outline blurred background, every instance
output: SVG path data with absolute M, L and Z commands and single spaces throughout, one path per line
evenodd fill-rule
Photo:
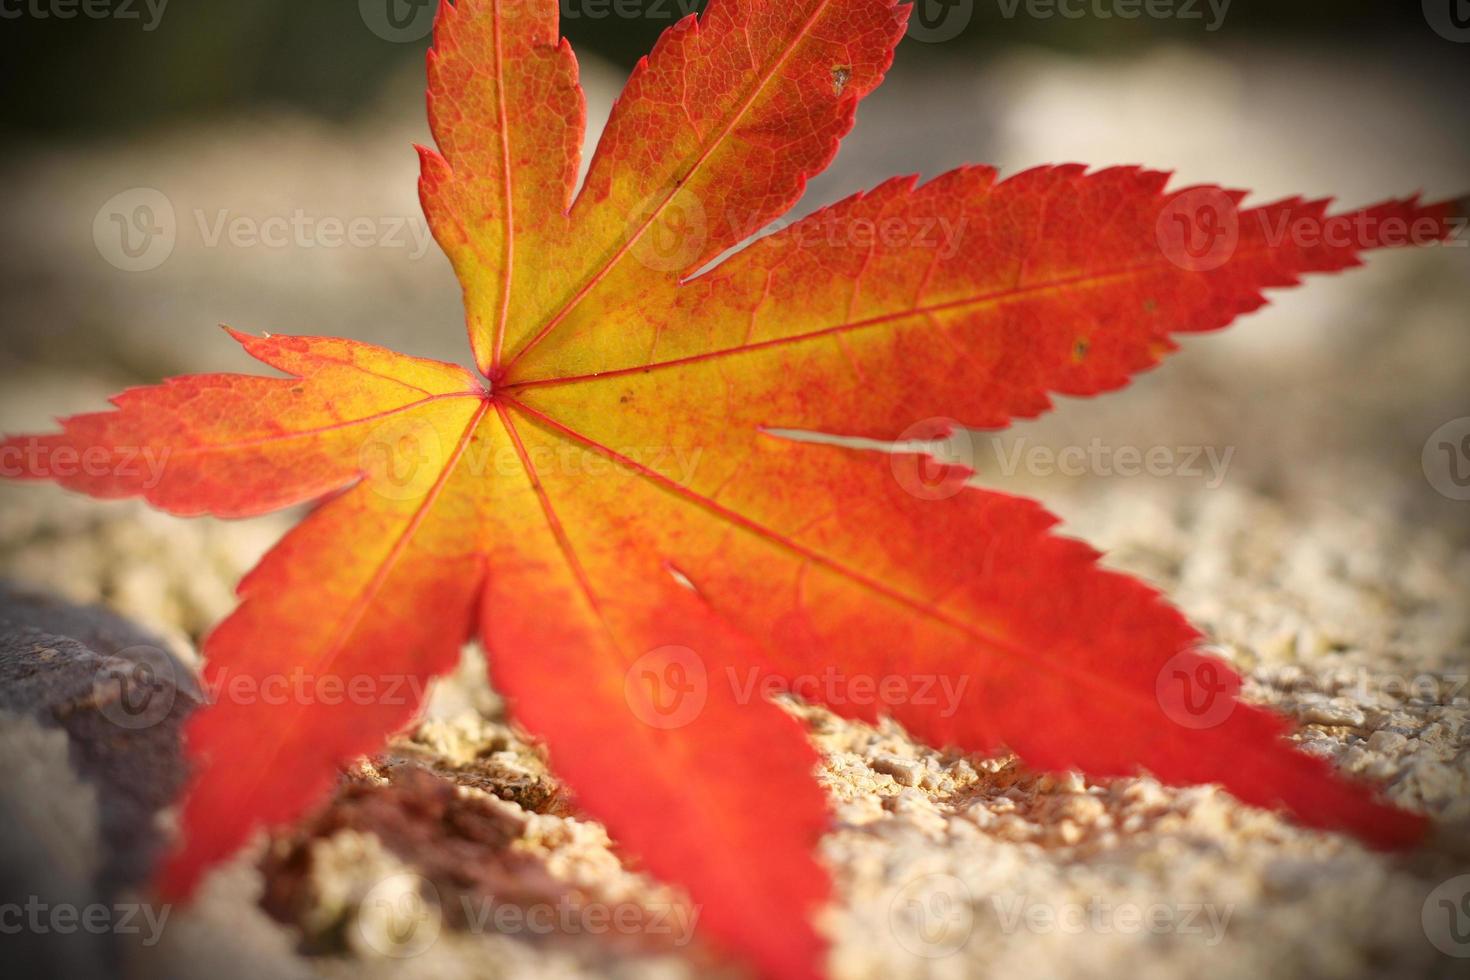
M 100 408 L 110 392 L 175 374 L 253 368 L 217 328 L 347 336 L 454 361 L 467 358 L 457 285 L 418 211 L 414 141 L 427 142 L 422 75 L 434 0 L 0 0 L 0 215 L 0 432 L 41 430 L 56 416 Z M 1470 233 L 1444 247 L 1371 256 L 1366 268 L 1288 292 L 1221 335 L 1192 339 L 1162 368 L 1106 399 L 1062 402 L 1052 415 L 960 446 L 985 483 L 1041 498 L 1114 563 L 1163 587 L 1250 679 L 1249 694 L 1294 715 L 1310 749 L 1388 784 L 1394 796 L 1452 827 L 1470 828 L 1470 770 L 1463 685 L 1470 645 Z M 1301 193 L 1355 205 L 1418 191 L 1440 199 L 1470 192 L 1470 10 L 1464 0 L 922 0 L 886 85 L 866 100 L 834 166 L 812 182 L 799 214 L 903 172 L 932 176 L 963 163 L 988 162 L 1009 173 L 1042 163 L 1147 164 L 1195 181 L 1252 189 L 1254 202 Z M 1060 815 L 1065 787 L 1028 781 L 1007 767 L 971 769 L 959 796 L 901 786 L 888 776 L 895 755 L 943 773 L 970 763 L 829 718 L 819 726 L 831 758 L 856 761 L 829 779 L 846 803 L 828 848 L 842 896 L 830 924 L 839 976 L 1174 977 L 1193 970 L 1238 977 L 1462 976 L 1464 941 L 1430 929 L 1425 895 L 1470 867 L 1462 842 L 1406 863 L 1382 858 L 1135 781 L 1100 813 Z M 178 522 L 131 503 L 96 504 L 44 487 L 0 485 L 0 577 L 119 611 L 158 634 L 187 662 L 202 634 L 231 608 L 235 582 L 292 518 Z M 976 911 L 954 956 L 914 955 L 889 913 L 921 873 L 962 884 L 968 897 L 1003 893 L 1229 905 L 1235 917 L 1219 947 L 1181 936 L 1038 935 Z M 173 975 L 401 972 L 406 966 L 338 935 L 364 889 L 347 868 L 376 865 L 347 849 L 327 903 L 285 925 L 259 914 L 260 873 L 250 870 L 200 918 L 177 925 Z M 694 0 L 562 0 L 563 30 L 577 50 L 589 104 L 589 149 L 631 64 Z M 448 941 L 413 967 L 434 976 L 683 976 L 686 961 L 592 944 L 546 947 L 514 941 L 493 947 Z M 1155 474 L 1097 465 L 1066 473 L 1031 452 L 1097 444 L 1105 451 L 1166 449 L 1171 466 Z M 608 850 L 570 825 L 543 839 L 553 877 L 617 867 Z M 477 693 L 451 701 L 517 744 Z M 55 830 L 39 788 L 21 812 Z M 1430 677 L 1434 695 L 1416 698 L 1392 682 Z M 49 786 L 47 770 L 27 782 L 5 769 L 0 784 Z M 14 737 L 0 756 L 14 770 L 23 742 Z M 366 229 L 359 241 L 340 241 L 345 225 Z
M 11 132 L 44 137 L 134 134 L 162 124 L 183 124 L 263 107 L 294 109 L 340 122 L 369 114 L 395 74 L 420 67 L 434 5 L 432 0 L 354 0 L 309 5 L 278 0 L 241 4 L 220 0 L 122 0 L 97 6 L 97 16 L 40 0 L 14 0 L 6 5 L 6 91 L 44 93 L 44 97 L 8 99 L 0 117 Z M 1198 0 L 1158 6 L 1167 16 L 1149 16 L 1143 5 L 1083 3 L 1016 4 L 994 0 L 934 0 L 920 8 L 903 62 L 960 60 L 975 66 L 1020 46 L 1088 56 L 1131 57 L 1161 44 L 1176 43 L 1218 52 L 1284 44 L 1324 50 L 1352 47 L 1452 63 L 1457 53 L 1428 31 L 1436 14 L 1412 2 L 1394 4 L 1363 0 L 1297 0 L 1285 4 L 1254 0 Z M 632 64 L 672 21 L 703 6 L 694 0 L 563 0 L 563 32 L 579 50 L 624 69 Z M 1464 17 L 1455 28 L 1455 3 L 1444 1 L 1442 24 L 1464 31 Z
M 377 340 L 405 337 L 408 351 L 458 358 L 456 297 L 446 263 L 426 237 L 414 195 L 414 140 L 427 140 L 420 90 L 434 0 L 337 0 L 329 3 L 205 0 L 6 0 L 0 24 L 4 156 L 0 358 L 15 364 L 75 364 L 78 356 L 143 377 L 206 366 L 231 354 L 211 331 L 219 321 L 250 330 L 340 333 Z M 806 210 L 898 173 L 934 174 L 966 162 L 989 162 L 1009 171 L 1045 162 L 1141 163 L 1272 194 L 1336 194 L 1350 201 L 1415 190 L 1454 195 L 1465 188 L 1470 47 L 1455 17 L 1464 0 L 1387 4 L 1370 0 L 1276 3 L 1259 0 L 1152 0 L 1161 15 L 1149 16 L 1142 0 L 923 0 L 887 84 L 867 102 L 836 166 L 812 185 Z M 698 0 L 563 0 L 563 28 L 579 52 L 595 133 L 629 66 L 675 18 L 698 7 Z M 324 245 L 321 225 L 367 218 L 375 224 L 370 247 Z
M 340 334 L 452 360 L 464 358 L 457 288 L 418 211 L 412 141 L 428 141 L 421 86 L 434 0 L 338 0 L 328 3 L 125 0 L 5 0 L 0 22 L 4 92 L 0 121 L 7 151 L 0 163 L 0 360 L 18 404 L 49 416 L 79 407 L 69 396 L 30 397 L 59 377 L 73 390 L 84 373 L 110 385 L 246 364 L 215 329 Z M 867 100 L 835 166 L 812 183 L 801 213 L 900 173 L 936 174 L 966 162 L 991 162 L 1007 172 L 1050 162 L 1139 163 L 1258 192 L 1256 200 L 1297 193 L 1335 196 L 1347 205 L 1414 191 L 1453 197 L 1470 186 L 1470 37 L 1463 0 L 1295 2 L 1248 0 L 922 0 L 886 85 Z M 1419 426 L 1465 415 L 1452 401 L 1465 387 L 1456 356 L 1420 356 L 1407 299 L 1429 304 L 1465 272 L 1450 257 L 1394 255 L 1375 258 L 1373 272 L 1283 298 L 1290 312 L 1260 315 L 1175 373 L 1222 367 L 1233 388 L 1228 396 L 1190 380 L 1194 414 L 1217 398 L 1210 425 L 1241 423 L 1240 384 L 1280 370 L 1288 399 L 1251 400 L 1279 413 L 1343 410 L 1311 370 L 1340 381 L 1435 372 L 1444 388 L 1419 376 L 1411 387 L 1424 416 L 1407 420 L 1385 405 L 1373 425 Z M 563 0 L 563 29 L 577 47 L 589 101 L 589 149 L 629 66 L 673 20 L 698 6 L 697 0 Z M 1269 429 L 1352 443 L 1344 426 L 1325 422 Z M 1377 288 L 1375 277 L 1397 275 L 1404 293 Z M 1228 357 L 1248 348 L 1245 378 Z M 352 243 L 338 240 L 347 224 L 366 232 Z M 1400 462 L 1409 467 L 1415 440 L 1407 437 Z

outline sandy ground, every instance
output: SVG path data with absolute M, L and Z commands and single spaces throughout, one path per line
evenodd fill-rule
M 1470 277 L 1465 248 L 1374 257 L 1369 268 L 1291 295 L 1222 336 L 1195 340 L 1164 369 L 1106 400 L 1064 403 L 1048 419 L 973 438 L 967 449 L 984 482 L 1041 497 L 1118 566 L 1159 584 L 1249 678 L 1247 694 L 1298 719 L 1303 748 L 1384 784 L 1391 797 L 1434 816 L 1439 834 L 1421 853 L 1390 858 L 1240 806 L 1212 788 L 1169 790 L 1146 778 L 1100 782 L 1033 775 L 1007 757 L 985 759 L 927 749 L 892 727 L 866 728 L 796 704 L 819 748 L 835 818 L 822 847 L 839 889 L 828 919 L 834 977 L 1304 977 L 1463 976 L 1469 948 L 1444 915 L 1470 888 L 1469 752 L 1470 510 L 1420 458 L 1431 432 L 1470 413 Z M 97 407 L 110 389 L 167 374 L 247 366 L 211 325 L 353 336 L 449 359 L 462 354 L 456 288 L 439 253 L 415 246 L 412 139 L 422 138 L 413 78 L 386 91 L 379 115 L 355 128 L 266 115 L 119 145 L 20 153 L 0 185 L 24 189 L 7 210 L 36 235 L 5 264 L 3 430 L 35 429 L 49 416 Z M 353 772 L 326 813 L 261 845 L 215 877 L 198 907 L 174 912 L 157 945 L 127 944 L 128 958 L 147 972 L 175 976 L 684 977 L 723 969 L 689 937 L 681 899 L 620 863 L 600 827 L 577 816 L 538 752 L 508 723 L 469 650 L 462 671 L 439 686 L 425 722 Z M 813 184 L 807 207 L 896 173 L 985 159 L 1009 170 L 1043 161 L 1145 162 L 1270 193 L 1334 192 L 1350 203 L 1417 188 L 1445 196 L 1467 189 L 1466 105 L 1454 106 L 1438 66 L 1291 50 L 1220 59 L 1167 49 L 1139 61 L 1079 62 L 1022 54 L 1001 64 L 903 70 L 866 107 L 837 167 Z M 289 523 L 289 516 L 235 523 L 172 520 L 130 503 L 98 504 L 44 488 L 0 486 L 0 575 L 122 611 L 190 659 L 198 636 L 230 609 L 233 583 Z M 40 852 L 83 877 L 102 861 L 94 790 L 68 769 L 64 734 L 0 715 L 4 784 L 46 834 Z M 208 230 L 221 211 L 258 221 L 302 208 L 312 216 L 404 218 L 403 245 L 360 249 L 210 245 Z M 101 203 L 136 186 L 160 189 L 177 216 L 174 251 L 158 268 L 130 274 L 100 259 L 91 226 Z M 1109 464 L 1058 473 L 1040 450 L 1096 445 Z M 1164 474 L 1117 472 L 1121 449 L 1168 450 Z M 526 918 L 487 918 L 497 908 L 567 910 L 548 934 Z M 594 119 L 610 104 L 615 73 L 587 66 Z M 640 909 L 637 928 L 609 928 L 594 910 Z

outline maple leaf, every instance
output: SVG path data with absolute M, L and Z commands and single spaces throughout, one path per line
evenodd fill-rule
M 1236 700 L 1240 678 L 1197 650 L 1201 636 L 1147 585 L 1098 567 L 1093 549 L 1052 533 L 1054 519 L 1035 503 L 969 486 L 970 472 L 914 451 L 841 448 L 782 435 L 797 429 L 882 440 L 943 438 L 958 424 L 993 429 L 1049 409 L 1052 394 L 1088 395 L 1118 387 L 1173 349 L 1172 334 L 1216 329 L 1264 303 L 1262 290 L 1357 264 L 1362 250 L 1442 240 L 1462 208 L 1407 199 L 1330 217 L 1322 200 L 1243 208 L 1243 193 L 1205 186 L 1169 192 L 1162 172 L 1044 166 L 1001 181 L 991 168 L 963 168 L 926 183 L 899 178 L 813 214 L 701 270 L 790 208 L 851 126 L 858 101 L 882 80 L 909 9 L 888 0 L 721 0 L 670 28 L 632 75 L 576 194 L 585 112 L 572 51 L 559 39 L 556 0 L 463 0 L 440 8 L 429 64 L 429 115 L 439 151 L 420 148 L 422 205 L 463 286 L 471 347 L 479 373 L 337 338 L 231 336 L 284 377 L 197 375 L 123 393 L 110 412 L 65 419 L 60 434 L 9 438 L 0 449 L 7 476 L 55 481 L 98 497 L 140 496 L 171 514 L 244 517 L 316 500 L 320 504 L 239 585 L 240 607 L 204 641 L 209 704 L 190 721 L 188 747 L 198 770 L 183 807 L 181 842 L 159 882 L 179 897 L 259 828 L 290 823 L 325 795 L 344 761 L 374 750 L 415 716 L 427 681 L 451 668 L 464 641 L 479 637 L 515 720 L 545 743 L 556 771 L 626 849 L 701 904 L 704 930 L 774 977 L 817 974 L 825 947 L 810 923 L 830 887 L 812 852 L 827 815 L 811 772 L 819 761 L 798 724 L 762 694 L 783 686 L 864 722 L 888 713 L 924 741 L 984 753 L 1007 747 L 1033 767 L 1109 777 L 1147 771 L 1172 784 L 1220 782 L 1240 799 L 1387 847 L 1415 842 L 1424 823 L 1289 746 L 1285 720 Z M 947 683 L 956 705 L 918 695 L 920 679 Z M 843 687 L 799 683 L 835 664 Z

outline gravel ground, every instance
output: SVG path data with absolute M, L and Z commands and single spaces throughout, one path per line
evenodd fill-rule
M 1412 856 L 1376 855 L 1343 838 L 1304 831 L 1209 788 L 1168 789 L 1147 778 L 1100 782 L 1032 774 L 1009 757 L 979 758 L 925 748 L 893 726 L 865 727 L 795 703 L 820 750 L 835 819 L 822 847 L 840 892 L 827 920 L 837 978 L 937 977 L 1368 977 L 1463 976 L 1466 954 L 1438 903 L 1465 895 L 1470 871 L 1470 665 L 1470 503 L 1450 498 L 1420 453 L 1437 426 L 1470 414 L 1465 251 L 1377 256 L 1367 269 L 1297 294 L 1219 337 L 1191 341 L 1171 365 L 1107 400 L 1062 404 L 1054 415 L 968 444 L 983 482 L 1041 497 L 1118 566 L 1160 585 L 1248 677 L 1247 696 L 1297 718 L 1303 748 L 1384 784 L 1392 797 L 1435 818 L 1437 838 Z M 690 912 L 676 895 L 622 864 L 599 825 L 579 817 L 536 748 L 507 723 L 471 649 L 460 672 L 439 685 L 424 722 L 349 774 L 332 805 L 302 826 L 261 843 L 214 878 L 198 906 L 174 912 L 157 945 L 130 944 L 130 962 L 167 976 L 684 977 L 725 970 L 687 936 Z M 193 213 L 413 215 L 411 139 L 420 137 L 411 78 L 387 92 L 379 119 L 345 131 L 299 119 L 257 118 L 120 146 L 23 154 L 5 166 L 38 235 L 0 290 L 7 329 L 0 429 L 35 429 L 50 415 L 96 407 L 111 388 L 168 373 L 245 366 L 210 325 L 357 336 L 436 356 L 458 357 L 457 293 L 438 253 L 208 247 Z M 1448 134 L 1470 109 L 1447 105 L 1437 68 L 1286 51 L 1212 60 L 1174 49 L 1134 62 L 1070 62 L 1034 54 L 976 71 L 924 69 L 902 74 L 866 108 L 839 165 L 811 189 L 818 202 L 896 171 L 986 158 L 1012 168 L 1049 159 L 1176 164 L 1191 178 L 1228 179 L 1269 192 L 1322 189 L 1358 202 L 1384 191 L 1463 192 L 1470 158 Z M 233 584 L 289 523 L 292 515 L 242 522 L 172 520 L 132 503 L 95 503 L 45 488 L 0 486 L 0 576 L 114 608 L 161 635 L 180 657 L 230 608 Z M 0 714 L 0 760 L 47 830 L 43 850 L 81 879 L 103 861 L 92 788 L 69 771 L 58 733 Z M 162 188 L 181 216 L 175 253 L 158 269 L 131 276 L 99 260 L 89 230 L 97 205 L 136 184 Z M 1095 445 L 1109 464 L 1057 473 L 1036 450 Z M 1133 476 L 1117 472 L 1121 448 L 1168 449 L 1167 473 Z M 589 66 L 594 116 L 613 91 L 610 71 Z M 551 931 L 496 909 L 555 911 Z M 1330 126 L 1331 105 L 1355 99 L 1355 125 Z M 635 927 L 612 929 L 597 914 L 615 912 Z

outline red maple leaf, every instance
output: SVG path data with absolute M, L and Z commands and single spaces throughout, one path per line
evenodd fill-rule
M 851 126 L 858 102 L 882 80 L 909 11 L 891 0 L 719 0 L 667 31 L 619 98 L 580 192 L 574 194 L 585 112 L 572 52 L 558 37 L 557 0 L 465 0 L 441 7 L 429 67 L 429 113 L 439 152 L 421 148 L 423 208 L 461 280 L 479 374 L 343 339 L 232 336 L 285 378 L 198 375 L 120 394 L 114 411 L 66 419 L 61 434 L 8 439 L 2 446 L 8 477 L 48 478 L 97 497 L 141 496 L 171 514 L 244 517 L 314 500 L 321 503 L 239 585 L 240 607 L 206 639 L 206 685 L 218 695 L 188 727 L 197 774 L 183 808 L 181 844 L 160 878 L 167 894 L 182 895 L 258 828 L 292 822 L 327 792 L 341 766 L 413 719 L 424 683 L 451 668 L 464 641 L 480 638 L 516 720 L 540 739 L 582 805 L 653 872 L 690 890 L 708 932 L 774 977 L 817 974 L 824 948 L 810 921 L 830 887 L 812 852 L 827 815 L 811 773 L 818 760 L 797 723 L 760 694 L 832 665 L 846 683 L 799 690 L 851 719 L 891 715 L 922 740 L 982 753 L 1008 746 L 1033 767 L 1116 777 L 1145 770 L 1172 784 L 1219 782 L 1242 800 L 1387 847 L 1415 842 L 1424 824 L 1288 745 L 1284 719 L 1237 701 L 1238 676 L 1195 650 L 1201 637 L 1148 586 L 1098 567 L 1093 549 L 1052 533 L 1054 519 L 1033 502 L 968 486 L 969 472 L 911 451 L 886 453 L 787 439 L 776 430 L 806 430 L 883 440 L 945 437 L 955 423 L 993 429 L 1049 409 L 1051 394 L 1089 395 L 1118 387 L 1173 349 L 1172 334 L 1216 329 L 1265 302 L 1261 291 L 1358 264 L 1362 250 L 1443 239 L 1457 208 L 1404 200 L 1328 217 L 1326 202 L 1293 199 L 1247 210 L 1238 191 L 1166 188 L 1167 175 L 1135 168 L 1042 167 L 1001 181 L 989 167 L 962 168 L 927 183 L 897 179 L 820 211 L 700 270 L 790 208 Z M 272 699 L 231 693 L 302 675 L 319 695 Z M 939 679 L 961 695 L 956 712 L 916 692 Z M 162 470 L 134 465 L 142 449 Z

